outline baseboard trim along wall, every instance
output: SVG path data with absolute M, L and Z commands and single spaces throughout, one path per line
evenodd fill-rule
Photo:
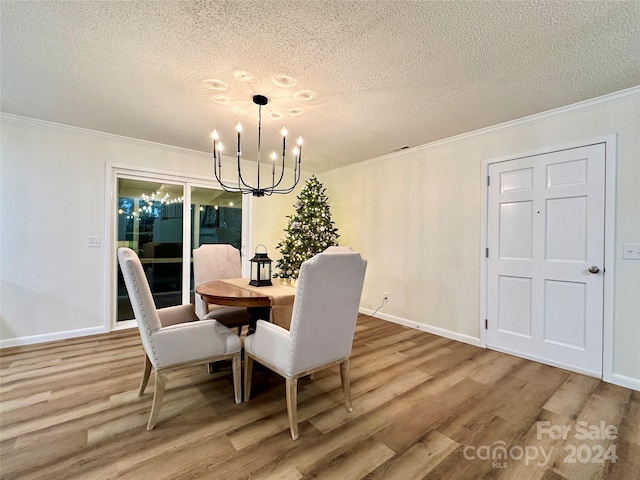
M 614 373 L 611 377 L 611 383 L 627 388 L 638 391 L 640 391 L 640 380 L 630 377 Z
M 106 333 L 109 331 L 102 326 L 100 327 L 96 327 L 72 330 L 22 337 L 0 340 L 0 349 L 5 348 L 28 345 L 74 338 Z
M 480 347 L 481 345 L 480 339 L 448 330 L 410 320 L 383 313 L 376 313 L 373 317 L 377 318 L 420 330 L 425 332 L 476 346 Z M 359 308 L 359 312 L 366 315 L 370 315 L 375 314 L 373 310 L 363 308 Z

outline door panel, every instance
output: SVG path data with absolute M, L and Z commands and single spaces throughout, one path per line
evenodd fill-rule
M 500 205 L 500 230 L 499 253 L 501 258 L 512 258 L 531 259 L 532 251 L 532 202 L 528 201 L 524 202 L 506 202 Z
M 584 308 L 586 297 L 585 283 L 545 280 L 545 293 L 544 340 L 574 348 L 585 349 L 585 323 L 586 313 Z
M 488 284 L 488 310 L 487 347 L 582 372 L 600 375 L 602 370 L 603 278 L 604 244 L 604 143 L 497 163 L 489 165 L 488 229 L 487 244 L 490 253 L 487 262 Z M 599 266 L 601 273 L 593 274 L 588 270 L 591 265 Z
M 526 168 L 526 169 L 502 172 L 500 178 L 500 189 L 502 193 L 522 191 L 531 191 L 533 184 L 533 168 Z
M 587 241 L 586 235 L 587 211 L 587 199 L 584 195 L 579 197 L 548 199 L 546 203 L 546 259 L 556 261 L 585 262 Z
M 503 275 L 499 277 L 499 300 L 498 323 L 497 327 L 500 332 L 515 334 L 528 337 L 531 337 L 531 308 L 532 286 L 530 278 L 516 277 Z

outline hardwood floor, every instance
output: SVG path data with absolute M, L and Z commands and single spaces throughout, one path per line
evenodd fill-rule
M 221 365 L 212 375 L 200 370 L 170 374 L 156 429 L 149 432 L 145 428 L 151 405 L 152 387 L 140 398 L 136 396 L 144 359 L 137 330 L 9 349 L 0 352 L 0 478 L 5 479 L 235 479 L 454 479 L 640 479 L 640 393 L 585 376 L 457 342 L 365 316 L 359 316 L 351 364 L 353 413 L 344 409 L 337 367 L 299 382 L 300 439 L 294 442 L 289 436 L 283 378 L 260 369 L 254 372 L 251 401 L 237 406 L 233 400 L 230 365 Z

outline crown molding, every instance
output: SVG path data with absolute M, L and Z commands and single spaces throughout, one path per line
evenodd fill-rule
M 369 164 L 401 156 L 409 152 L 423 150 L 494 132 L 549 119 L 597 108 L 628 100 L 635 97 L 640 97 L 640 85 L 633 87 L 554 109 L 461 134 L 421 145 L 397 152 L 387 154 L 360 162 L 317 174 L 337 173 Z M 87 129 L 8 113 L 0 112 L 0 120 L 18 124 L 37 126 L 44 126 L 89 135 L 135 144 L 167 149 L 184 153 L 209 156 L 209 153 L 170 145 Z
M 321 174 L 332 174 L 398 157 L 407 153 L 427 149 L 460 141 L 466 139 L 537 122 L 573 114 L 577 112 L 582 112 L 626 101 L 635 97 L 640 97 L 640 85 L 558 108 L 539 113 L 461 134 L 396 152 L 391 153 L 346 166 L 323 172 Z
M 12 114 L 0 112 L 0 120 L 16 124 L 38 127 L 44 127 L 73 132 L 84 135 L 95 136 L 128 143 L 172 150 L 184 153 L 210 156 L 208 153 L 191 149 L 155 142 L 114 134 L 69 125 Z

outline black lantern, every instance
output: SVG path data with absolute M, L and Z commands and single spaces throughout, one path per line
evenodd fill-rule
M 261 286 L 272 286 L 271 275 L 271 268 L 272 260 L 268 257 L 265 245 L 258 245 L 255 252 L 255 256 L 250 260 L 251 264 L 251 273 L 249 285 L 260 287 Z M 263 247 L 265 251 L 264 253 L 258 253 L 258 247 Z

